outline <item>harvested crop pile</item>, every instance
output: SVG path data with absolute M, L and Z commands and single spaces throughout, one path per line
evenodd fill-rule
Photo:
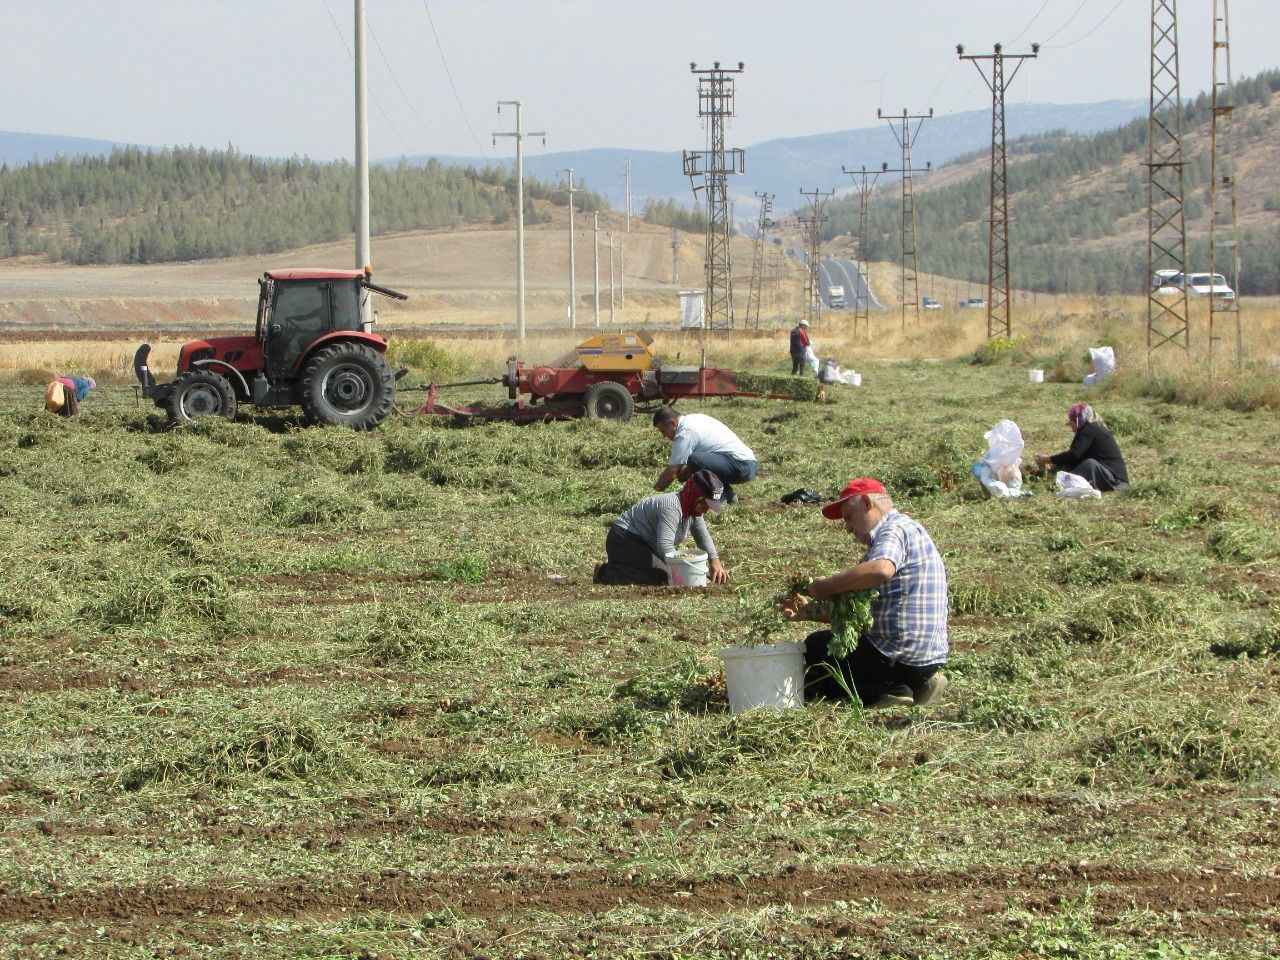
M 815 379 L 806 377 L 776 376 L 739 372 L 733 376 L 740 392 L 764 396 L 776 396 L 804 401 L 813 401 L 817 399 L 819 385 Z

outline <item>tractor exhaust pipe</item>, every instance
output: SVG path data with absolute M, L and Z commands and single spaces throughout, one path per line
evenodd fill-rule
M 149 343 L 143 343 L 135 353 L 133 364 L 135 375 L 141 385 L 143 394 L 149 397 L 154 393 L 156 382 L 148 366 L 148 360 L 151 347 Z

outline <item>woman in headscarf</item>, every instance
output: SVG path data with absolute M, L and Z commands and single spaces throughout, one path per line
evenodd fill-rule
M 724 504 L 724 486 L 716 475 L 707 470 L 699 470 L 692 475 L 679 490 L 646 498 L 625 511 L 611 526 L 606 541 L 607 562 L 596 566 L 594 583 L 608 584 L 669 585 L 671 581 L 665 558 L 676 553 L 676 547 L 691 534 L 699 548 L 708 554 L 710 579 L 716 583 L 728 582 L 728 573 L 720 560 L 704 516 L 708 511 L 718 512 Z
M 96 388 L 96 381 L 91 377 L 83 376 L 60 375 L 48 384 L 46 391 L 46 409 L 66 417 L 78 416 L 80 402 L 84 400 L 90 391 Z
M 1123 489 L 1128 486 L 1127 470 L 1117 442 L 1111 432 L 1088 404 L 1078 403 L 1070 407 L 1067 414 L 1067 424 L 1075 433 L 1068 450 L 1053 455 L 1037 454 L 1036 461 L 1039 468 L 1061 470 L 1081 476 L 1100 492 L 1106 492 Z

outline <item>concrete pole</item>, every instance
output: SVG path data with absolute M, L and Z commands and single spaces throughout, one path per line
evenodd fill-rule
M 355 114 L 355 153 L 357 216 L 355 246 L 355 269 L 363 269 L 371 265 L 367 103 L 367 81 L 365 63 L 366 44 L 365 35 L 365 0 L 354 0 Z M 369 296 L 366 292 L 361 301 L 360 311 L 362 324 L 371 321 Z
M 678 284 L 679 280 L 678 267 L 678 240 L 676 227 L 672 225 L 671 232 L 672 265 L 671 282 L 673 286 Z
M 625 310 L 625 249 L 626 233 L 621 239 L 619 252 L 620 262 L 620 309 Z
M 516 143 L 517 217 L 516 245 L 517 275 L 517 336 L 522 343 L 526 338 L 525 302 L 524 226 L 523 203 L 523 139 L 527 136 L 539 136 L 545 138 L 545 132 L 535 132 L 526 134 L 523 129 L 521 100 L 498 101 L 497 108 L 499 116 L 503 105 L 514 106 L 516 115 L 515 132 L 493 133 L 495 145 L 497 137 L 513 137 Z
M 594 253 L 593 257 L 594 291 L 593 313 L 594 325 L 598 330 L 600 326 L 600 285 L 599 230 L 599 215 L 597 211 L 594 215 L 593 234 L 593 243 Z
M 576 308 L 577 304 L 574 217 L 574 201 L 573 168 L 567 168 L 568 186 L 569 242 L 570 305 L 569 310 L 569 329 L 576 329 Z
M 625 232 L 629 235 L 631 223 L 632 203 L 631 180 L 631 159 L 625 160 Z
M 615 298 L 614 245 L 613 234 L 611 230 L 607 235 L 609 247 L 609 267 L 610 287 L 609 310 L 609 317 L 611 326 L 615 323 Z

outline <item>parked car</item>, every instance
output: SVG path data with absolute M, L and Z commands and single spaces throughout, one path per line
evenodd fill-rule
M 1163 269 L 1155 271 L 1150 285 L 1154 293 L 1167 296 L 1174 295 L 1180 292 L 1184 285 L 1182 272 L 1175 269 Z
M 986 302 L 984 298 L 975 297 L 959 300 L 959 308 L 986 308 Z
M 1231 301 L 1235 299 L 1235 292 L 1221 274 L 1195 273 L 1188 274 L 1186 284 L 1188 293 L 1197 296 L 1211 296 L 1216 299 Z
M 925 296 L 922 301 L 922 308 L 928 310 L 938 310 L 942 309 L 941 303 L 932 297 L 929 296 Z

